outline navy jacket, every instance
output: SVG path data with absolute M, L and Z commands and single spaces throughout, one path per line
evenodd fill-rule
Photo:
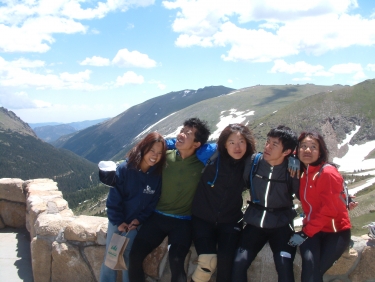
M 112 224 L 117 226 L 124 222 L 128 224 L 133 220 L 136 219 L 142 224 L 152 213 L 155 208 L 160 196 L 161 190 L 161 174 L 159 175 L 154 172 L 154 167 L 152 167 L 145 173 L 140 170 L 127 167 L 127 162 L 125 161 L 116 168 L 116 186 L 110 189 L 106 204 L 108 219 Z

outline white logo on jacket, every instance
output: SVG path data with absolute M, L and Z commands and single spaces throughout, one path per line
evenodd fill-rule
M 148 184 L 147 186 L 143 191 L 143 193 L 148 194 L 154 194 L 155 192 L 155 190 L 152 190 L 150 186 Z

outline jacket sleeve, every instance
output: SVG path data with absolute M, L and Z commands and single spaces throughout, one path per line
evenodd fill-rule
M 292 178 L 292 191 L 295 195 L 295 197 L 299 200 L 300 200 L 299 189 L 300 185 L 300 181 L 299 178 Z
M 166 139 L 165 141 L 167 148 L 167 150 L 172 150 L 176 148 L 175 145 L 177 139 L 175 138 L 171 138 L 173 139 Z
M 342 179 L 334 166 L 330 166 L 325 168 L 324 168 L 319 177 L 316 181 L 316 190 L 319 195 L 319 205 L 317 205 L 317 209 L 312 212 L 310 221 L 308 221 L 307 225 L 303 227 L 303 231 L 307 236 L 311 237 L 323 229 L 323 227 L 328 225 L 333 224 L 333 220 L 338 213 L 337 205 L 337 201 L 334 199 L 339 199 L 339 195 L 342 189 Z
M 196 155 L 199 160 L 205 165 L 210 157 L 213 155 L 217 148 L 217 144 L 215 143 L 207 143 L 201 146 L 200 146 L 196 152 Z
M 201 146 L 200 146 L 196 152 L 196 155 L 199 160 L 205 165 L 207 161 L 213 154 L 216 150 L 217 148 L 217 144 L 215 143 L 207 143 Z M 170 150 L 176 149 L 176 146 L 175 146 L 177 138 L 173 138 L 171 139 L 166 139 L 166 141 L 167 149 Z
M 161 193 L 161 177 L 160 177 L 152 199 L 148 205 L 142 210 L 141 210 L 139 214 L 136 218 L 141 223 L 139 224 L 143 224 L 147 218 L 151 216 L 152 213 L 155 209 L 160 197 Z
M 123 223 L 124 218 L 123 213 L 123 198 L 126 173 L 126 168 L 121 165 L 116 168 L 116 183 L 115 187 L 109 189 L 109 192 L 106 205 L 107 207 L 107 213 L 109 221 L 113 224 L 117 226 Z

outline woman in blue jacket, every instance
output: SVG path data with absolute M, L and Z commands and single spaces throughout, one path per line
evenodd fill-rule
M 160 196 L 161 188 L 161 175 L 162 169 L 165 163 L 166 147 L 164 138 L 158 133 L 152 132 L 136 145 L 127 155 L 127 159 L 116 168 L 116 186 L 110 189 L 106 205 L 107 206 L 108 224 L 106 246 L 109 246 L 113 233 L 128 232 L 127 235 L 129 242 L 124 252 L 124 258 L 127 266 L 129 266 L 129 254 L 134 239 L 138 231 L 139 226 L 149 217 L 154 210 Z M 101 268 L 100 279 L 101 282 L 107 282 L 116 281 L 117 271 L 109 268 L 103 263 Z M 129 282 L 127 270 L 122 270 L 122 282 Z

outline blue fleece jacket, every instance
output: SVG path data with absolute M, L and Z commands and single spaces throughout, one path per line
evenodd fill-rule
M 128 224 L 133 220 L 136 219 L 142 224 L 152 213 L 155 208 L 160 196 L 161 190 L 161 174 L 157 175 L 154 171 L 154 167 L 152 167 L 145 173 L 140 170 L 127 167 L 127 162 L 125 161 L 116 168 L 116 186 L 110 189 L 106 205 L 108 218 L 111 223 L 117 226 L 124 222 Z
M 196 151 L 196 155 L 199 160 L 204 164 L 206 164 L 209 159 L 217 149 L 217 144 L 215 143 L 205 143 L 205 144 L 199 147 Z M 169 150 L 176 149 L 175 144 L 177 140 L 176 138 L 172 138 L 170 139 L 166 139 L 166 143 L 168 151 Z

